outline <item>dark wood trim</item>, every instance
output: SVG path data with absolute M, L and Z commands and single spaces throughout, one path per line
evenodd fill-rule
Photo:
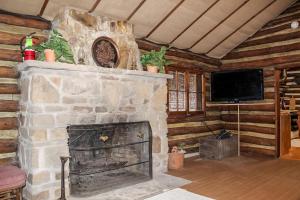
M 217 0 L 212 4 L 202 13 L 195 19 L 183 30 L 170 42 L 170 44 L 174 42 L 176 40 L 185 32 L 194 24 L 203 16 L 216 4 L 221 0 Z
M 96 9 L 98 5 L 101 1 L 102 0 L 96 0 L 92 7 L 88 12 L 91 13 Z
M 172 13 L 177 10 L 178 6 L 179 8 L 180 6 L 185 0 L 182 0 L 174 7 L 173 8 L 158 24 L 146 35 L 146 38 L 150 37 L 153 32 L 158 29 L 161 24 L 165 22 Z
M 42 6 L 38 15 L 38 16 L 42 16 L 49 2 L 49 0 L 44 0 L 44 2 Z
M 0 23 L 3 23 L 12 25 L 28 27 L 41 29 L 44 30 L 50 30 L 52 26 L 52 25 L 50 21 L 45 19 L 38 16 L 25 15 L 21 14 L 14 13 L 3 10 L 0 9 Z
M 184 59 L 196 61 L 211 65 L 216 66 L 220 66 L 221 64 L 221 63 L 219 59 L 209 57 L 205 55 L 193 53 L 193 52 L 181 50 L 173 48 L 170 49 L 169 48 L 166 54 L 168 56 L 173 56 Z M 161 46 L 165 46 L 162 44 L 158 44 L 145 40 L 140 39 L 136 39 L 139 49 L 145 50 L 148 51 L 155 50 L 159 50 Z
M 274 0 L 272 1 L 260 10 L 245 22 L 242 24 L 236 29 L 231 33 L 228 35 L 223 39 L 212 47 L 211 49 L 206 52 L 206 54 L 210 53 L 212 51 L 217 47 L 220 45 L 233 35 L 237 32 L 247 24 L 260 14 L 265 10 L 268 8 L 278 0 Z
M 205 34 L 198 39 L 193 45 L 191 45 L 189 49 L 193 48 L 195 46 L 199 43 L 207 36 L 222 24 L 233 15 L 241 8 L 250 1 L 248 0 L 245 1 L 235 9 L 228 15 L 224 18 L 217 24 Z
M 277 42 L 283 42 L 289 40 L 298 39 L 300 36 L 300 31 L 296 32 L 294 32 L 282 34 L 280 34 L 259 39 L 246 41 L 238 46 L 237 48 L 240 48 L 254 46 L 259 45 L 272 43 Z
M 139 4 L 132 12 L 127 18 L 126 21 L 129 21 L 135 14 L 142 6 L 146 1 L 147 0 L 142 0 Z
M 251 68 L 261 68 L 271 66 L 275 67 L 280 64 L 286 65 L 289 63 L 300 62 L 300 55 L 298 54 L 295 55 L 284 56 L 271 58 L 268 58 L 264 59 L 247 61 L 232 63 L 223 64 L 221 67 L 221 69 L 232 69 Z
M 266 55 L 277 53 L 283 53 L 291 51 L 296 51 L 300 49 L 300 42 L 291 44 L 277 46 L 271 47 L 269 47 L 261 49 L 250 50 L 246 51 L 232 52 L 228 54 L 224 57 L 224 60 L 228 60 L 235 59 L 252 57 Z
M 274 86 L 275 94 L 275 118 L 276 136 L 276 143 L 275 147 L 276 157 L 279 157 L 280 155 L 280 75 L 281 71 L 279 70 L 275 70 L 274 75 L 275 82 Z

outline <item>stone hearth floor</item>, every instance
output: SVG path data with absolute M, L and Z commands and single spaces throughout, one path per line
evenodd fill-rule
M 167 191 L 172 189 L 180 187 L 187 184 L 191 183 L 191 181 L 181 178 L 165 174 L 162 174 L 162 175 L 155 177 L 150 181 L 145 182 L 126 187 L 97 195 L 89 197 L 85 197 L 79 198 L 70 196 L 69 200 L 143 200 L 145 199 L 156 195 Z

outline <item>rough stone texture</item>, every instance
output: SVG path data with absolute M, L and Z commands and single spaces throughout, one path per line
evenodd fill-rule
M 59 176 L 61 165 L 59 156 L 69 156 L 68 143 L 67 145 L 68 135 L 65 127 L 71 124 L 93 124 L 120 122 L 149 121 L 152 129 L 153 139 L 153 170 L 154 176 L 167 171 L 168 146 L 167 142 L 166 101 L 167 96 L 166 79 L 171 77 L 169 75 L 153 74 L 147 72 L 127 70 L 100 68 L 91 66 L 73 65 L 57 63 L 48 63 L 35 61 L 21 63 L 18 67 L 22 74 L 18 84 L 29 83 L 28 88 L 24 87 L 21 92 L 21 96 L 20 103 L 24 109 L 20 110 L 19 143 L 19 147 L 18 151 L 20 162 L 22 167 L 30 178 L 26 185 L 26 199 L 33 199 L 37 197 L 41 199 L 55 199 L 59 194 L 59 190 L 60 185 Z M 35 93 L 31 91 L 38 88 L 46 88 L 42 92 L 42 97 L 31 98 Z M 67 161 L 66 168 L 66 185 L 69 184 L 68 176 L 69 166 Z M 43 175 L 44 171 L 49 172 L 50 176 Z M 56 93 L 53 99 L 52 92 Z M 51 101 L 46 97 L 49 95 Z
M 132 25 L 126 22 L 114 20 L 107 17 L 95 16 L 89 13 L 81 11 L 68 8 L 62 10 L 56 17 L 53 22 L 53 27 L 57 29 L 67 40 L 69 42 L 73 52 L 76 64 L 78 60 L 78 54 L 79 50 L 83 51 L 85 55 L 85 64 L 92 65 L 96 65 L 91 55 L 91 48 L 94 42 L 98 37 L 105 36 L 111 38 L 116 44 L 118 46 L 120 58 L 119 64 L 116 68 L 129 69 L 142 69 L 139 59 L 140 56 L 138 47 L 135 41 L 133 33 Z

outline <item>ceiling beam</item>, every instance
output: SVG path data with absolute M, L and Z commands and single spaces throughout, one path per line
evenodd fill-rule
M 204 54 L 206 54 L 210 53 L 212 51 L 224 42 L 233 35 L 237 32 L 247 24 L 260 14 L 276 2 L 278 0 L 274 0 L 272 1 L 264 7 L 261 9 L 255 14 L 245 22 L 242 24 L 236 29 L 231 33 L 228 35 L 222 40 L 215 45 L 209 50 Z
M 241 8 L 251 0 L 247 0 L 245 1 L 235 9 L 226 17 L 223 19 L 210 30 L 200 38 L 192 45 L 191 46 L 189 49 L 193 48 L 195 46 L 207 36 L 222 24 L 233 15 Z
M 42 6 L 38 15 L 38 16 L 42 16 L 46 8 L 49 1 L 50 0 L 45 0 Z
M 221 0 L 217 0 L 212 4 L 202 13 L 195 19 L 182 31 L 170 42 L 170 44 L 174 42 L 176 40 L 185 32 L 194 24 L 204 15 L 216 4 Z
M 139 9 L 139 8 L 143 7 L 142 6 L 146 1 L 147 0 L 142 0 L 139 4 L 127 18 L 126 21 L 129 21 Z
M 101 1 L 102 0 L 96 0 L 94 4 L 90 10 L 87 12 L 91 13 L 96 9 L 98 5 Z
M 181 0 L 167 15 L 150 31 L 147 35 L 146 38 L 147 38 L 156 30 L 157 30 L 158 27 L 165 21 L 166 21 L 167 18 L 181 5 L 185 0 Z

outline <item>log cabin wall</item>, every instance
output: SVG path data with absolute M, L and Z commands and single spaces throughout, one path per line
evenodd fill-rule
M 289 69 L 287 71 L 287 77 L 285 81 L 281 83 L 280 88 L 282 92 L 282 95 L 284 99 L 284 107 L 285 109 L 289 109 L 289 101 L 291 97 L 294 97 L 296 101 L 296 110 L 300 110 L 300 66 L 299 64 L 299 68 L 295 68 Z
M 34 17 L 21 15 L 10 13 L 0 10 L 0 164 L 5 163 L 16 162 L 17 139 L 18 133 L 17 128 L 18 124 L 17 120 L 18 102 L 20 90 L 17 84 L 18 74 L 15 68 L 17 63 L 22 60 L 19 48 L 19 40 L 25 35 L 34 32 L 38 38 L 35 42 L 41 42 L 47 38 L 47 33 L 43 30 L 49 30 L 51 26 L 50 22 Z
M 275 88 L 274 67 L 288 67 L 299 65 L 300 57 L 300 42 L 299 38 L 300 34 L 300 29 L 291 29 L 291 21 L 299 21 L 300 2 L 298 1 L 276 18 L 268 23 L 252 36 L 233 50 L 222 59 L 221 70 L 255 68 L 264 68 L 265 101 L 255 102 L 248 106 L 241 106 L 241 151 L 247 153 L 256 153 L 274 156 L 278 155 L 276 152 L 276 143 L 279 143 L 276 139 L 276 129 L 275 100 L 276 93 Z M 235 123 L 237 116 L 236 111 L 231 111 L 231 108 L 224 106 L 221 117 L 225 124 L 225 128 L 233 130 L 237 130 Z
M 217 133 L 224 128 L 224 124 L 221 120 L 221 114 L 218 108 L 212 106 L 210 99 L 210 88 L 209 90 L 210 82 L 210 74 L 209 72 L 218 70 L 218 66 L 221 64 L 219 60 L 207 57 L 194 54 L 188 53 L 178 50 L 168 51 L 166 55 L 168 59 L 172 60 L 173 65 L 178 66 L 190 68 L 196 68 L 204 72 L 205 81 L 206 95 L 206 116 L 197 116 L 182 118 L 174 118 L 168 117 L 168 142 L 170 150 L 174 146 L 179 145 L 182 143 L 184 144 L 184 148 L 188 154 L 199 153 L 199 138 L 209 135 Z M 157 50 L 161 46 L 145 41 L 141 40 L 137 40 L 138 45 L 142 53 L 153 49 Z

